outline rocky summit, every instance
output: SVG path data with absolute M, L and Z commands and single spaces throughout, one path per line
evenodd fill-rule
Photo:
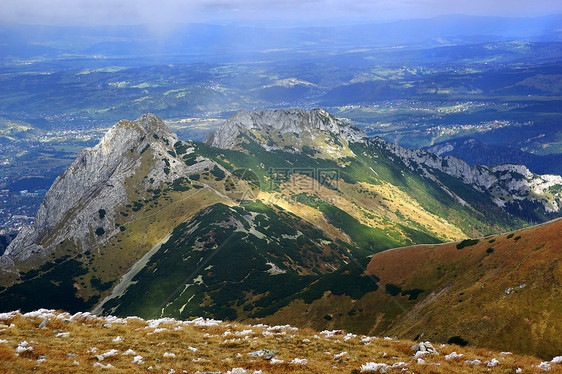
M 278 134 L 295 134 L 299 136 L 305 134 L 316 135 L 321 132 L 337 136 L 349 142 L 360 142 L 365 140 L 366 136 L 363 132 L 338 120 L 322 109 L 316 109 L 309 111 L 298 109 L 284 109 L 282 110 L 254 111 L 250 113 L 243 110 L 239 111 L 229 119 L 216 131 L 208 135 L 205 142 L 215 147 L 226 149 L 232 149 L 240 139 L 240 135 L 245 132 L 260 132 L 264 133 L 272 131 Z M 267 144 L 267 149 L 276 149 L 274 144 Z

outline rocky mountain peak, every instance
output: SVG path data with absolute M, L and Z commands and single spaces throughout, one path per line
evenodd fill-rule
M 280 134 L 292 133 L 297 134 L 323 132 L 338 136 L 350 142 L 358 142 L 363 140 L 366 136 L 363 132 L 337 119 L 326 111 L 321 109 L 314 109 L 309 111 L 301 109 L 281 109 L 277 110 L 269 110 L 248 112 L 243 110 L 237 112 L 230 118 L 215 132 L 210 134 L 205 140 L 210 145 L 221 148 L 229 149 L 238 144 L 240 134 L 248 131 L 261 132 L 265 133 L 273 130 Z
M 135 121 L 121 120 L 110 129 L 95 147 L 84 149 L 75 160 L 55 181 L 47 193 L 40 207 L 33 225 L 24 228 L 10 245 L 0 260 L 0 268 L 4 267 L 15 258 L 23 260 L 35 253 L 43 253 L 45 249 L 55 248 L 60 242 L 67 240 L 80 248 L 88 248 L 104 237 L 93 234 L 91 225 L 92 219 L 101 208 L 108 216 L 100 226 L 103 231 L 108 233 L 116 229 L 112 221 L 116 214 L 117 207 L 129 200 L 126 180 L 136 174 L 144 163 L 150 172 L 150 178 L 155 184 L 170 178 L 163 170 L 167 163 L 174 172 L 181 166 L 179 162 L 171 161 L 172 156 L 168 153 L 179 140 L 160 118 L 152 114 L 145 114 Z
M 108 131 L 97 146 L 106 153 L 109 152 L 119 152 L 119 148 L 130 147 L 136 143 L 143 142 L 149 135 L 156 139 L 155 135 L 159 138 L 164 138 L 177 141 L 177 137 L 165 124 L 160 118 L 150 113 L 143 115 L 134 121 L 125 120 L 121 120 Z

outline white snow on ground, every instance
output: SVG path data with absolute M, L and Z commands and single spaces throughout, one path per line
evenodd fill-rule
M 268 327 L 267 330 L 270 331 L 280 331 L 284 330 L 291 331 L 298 331 L 298 328 L 290 326 L 291 325 L 277 325 L 279 326 Z
M 234 368 L 232 369 L 225 374 L 245 374 L 248 372 L 245 369 L 241 368 Z
M 446 360 L 450 360 L 458 358 L 464 357 L 464 354 L 457 354 L 456 351 L 455 351 L 450 354 L 446 355 L 445 358 Z
M 303 359 L 295 358 L 289 363 L 297 365 L 306 365 L 308 364 L 308 360 L 307 359 Z
M 249 329 L 247 330 L 246 330 L 235 332 L 236 337 L 237 336 L 242 336 L 251 335 L 255 332 L 254 331 Z
M 132 363 L 134 363 L 139 364 L 139 365 L 144 363 L 143 358 L 142 356 L 138 355 L 139 356 L 134 356 L 133 359 Z
M 163 357 L 167 357 L 174 358 L 177 356 L 174 353 L 166 352 L 163 355 Z
M 128 350 L 122 353 L 122 355 L 134 355 L 132 356 L 136 355 L 136 352 L 134 350 L 130 349 L 128 349 Z
M 488 367 L 493 367 L 498 365 L 501 363 L 495 358 L 494 357 L 491 361 L 487 361 L 484 363 L 486 363 Z
M 551 361 L 551 363 L 560 364 L 562 364 L 562 356 L 558 356 L 554 357 Z
M 18 354 L 29 351 L 33 351 L 33 347 L 31 347 L 27 341 L 22 341 L 24 342 L 19 343 L 17 349 L 16 347 L 16 351 Z
M 100 355 L 103 356 L 105 358 L 106 358 L 117 355 L 119 352 L 118 350 L 114 349 L 111 350 Z
M 550 363 L 545 361 L 546 362 L 542 362 L 536 367 L 538 368 L 545 371 L 550 371 L 551 369 Z
M 99 367 L 104 369 L 108 369 L 113 368 L 113 365 L 109 364 L 105 365 L 101 363 L 98 362 L 93 364 L 93 367 Z
M 469 365 L 481 365 L 482 363 L 483 362 L 477 359 L 474 360 L 466 360 L 465 363 Z
M 339 359 L 346 355 L 348 353 L 345 351 L 337 354 L 334 354 L 334 359 Z
M 375 372 L 383 370 L 384 371 L 395 368 L 402 368 L 408 365 L 404 362 L 398 362 L 391 365 L 386 364 L 382 363 L 369 362 L 361 366 L 361 372 Z

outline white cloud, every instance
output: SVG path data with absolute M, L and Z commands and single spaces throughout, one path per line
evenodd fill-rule
M 538 0 L 531 2 L 527 0 L 357 0 L 196 0 L 50 0 L 28 0 L 8 1 L 4 0 L 0 17 L 0 23 L 55 24 L 135 24 L 176 23 L 248 20 L 255 21 L 275 19 L 281 20 L 312 21 L 331 20 L 340 18 L 365 21 L 378 21 L 411 18 L 418 18 L 449 14 L 522 16 L 530 16 L 562 13 L 562 2 L 558 0 Z

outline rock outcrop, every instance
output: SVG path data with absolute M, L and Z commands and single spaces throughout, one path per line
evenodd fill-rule
M 248 112 L 243 110 L 239 111 L 229 119 L 215 132 L 208 135 L 205 142 L 215 147 L 226 149 L 230 149 L 237 145 L 240 140 L 239 135 L 247 130 L 260 131 L 266 132 L 269 128 L 276 130 L 281 134 L 288 133 L 292 133 L 301 134 L 307 132 L 323 132 L 336 135 L 349 142 L 361 142 L 367 137 L 363 132 L 356 128 L 342 122 L 334 117 L 324 110 L 320 109 L 316 109 L 309 111 L 298 109 L 283 109 L 281 110 L 272 110 Z
M 129 201 L 128 192 L 136 187 L 127 181 L 136 176 L 144 163 L 148 171 L 146 177 L 135 182 L 157 186 L 164 181 L 168 181 L 171 174 L 182 174 L 187 165 L 178 161 L 168 152 L 178 140 L 177 136 L 165 125 L 161 119 L 151 114 L 146 114 L 134 121 L 122 120 L 110 129 L 95 147 L 83 150 L 74 162 L 55 181 L 47 193 L 40 207 L 33 225 L 23 228 L 0 259 L 0 269 L 6 270 L 13 266 L 15 261 L 23 261 L 35 254 L 45 257 L 64 242 L 84 251 L 107 238 L 120 229 L 115 225 L 118 208 Z
M 559 213 L 562 209 L 562 196 L 560 188 L 562 184 L 562 176 L 554 175 L 539 175 L 532 173 L 525 165 L 509 164 L 492 167 L 478 165 L 471 167 L 465 162 L 453 156 L 440 157 L 425 150 L 413 150 L 389 143 L 377 137 L 373 143 L 399 157 L 410 170 L 416 170 L 425 175 L 431 175 L 431 168 L 454 177 L 481 192 L 489 193 L 494 196 L 494 203 L 503 208 L 508 204 L 515 204 L 516 208 L 522 209 L 521 202 L 528 202 L 542 206 L 545 213 Z

